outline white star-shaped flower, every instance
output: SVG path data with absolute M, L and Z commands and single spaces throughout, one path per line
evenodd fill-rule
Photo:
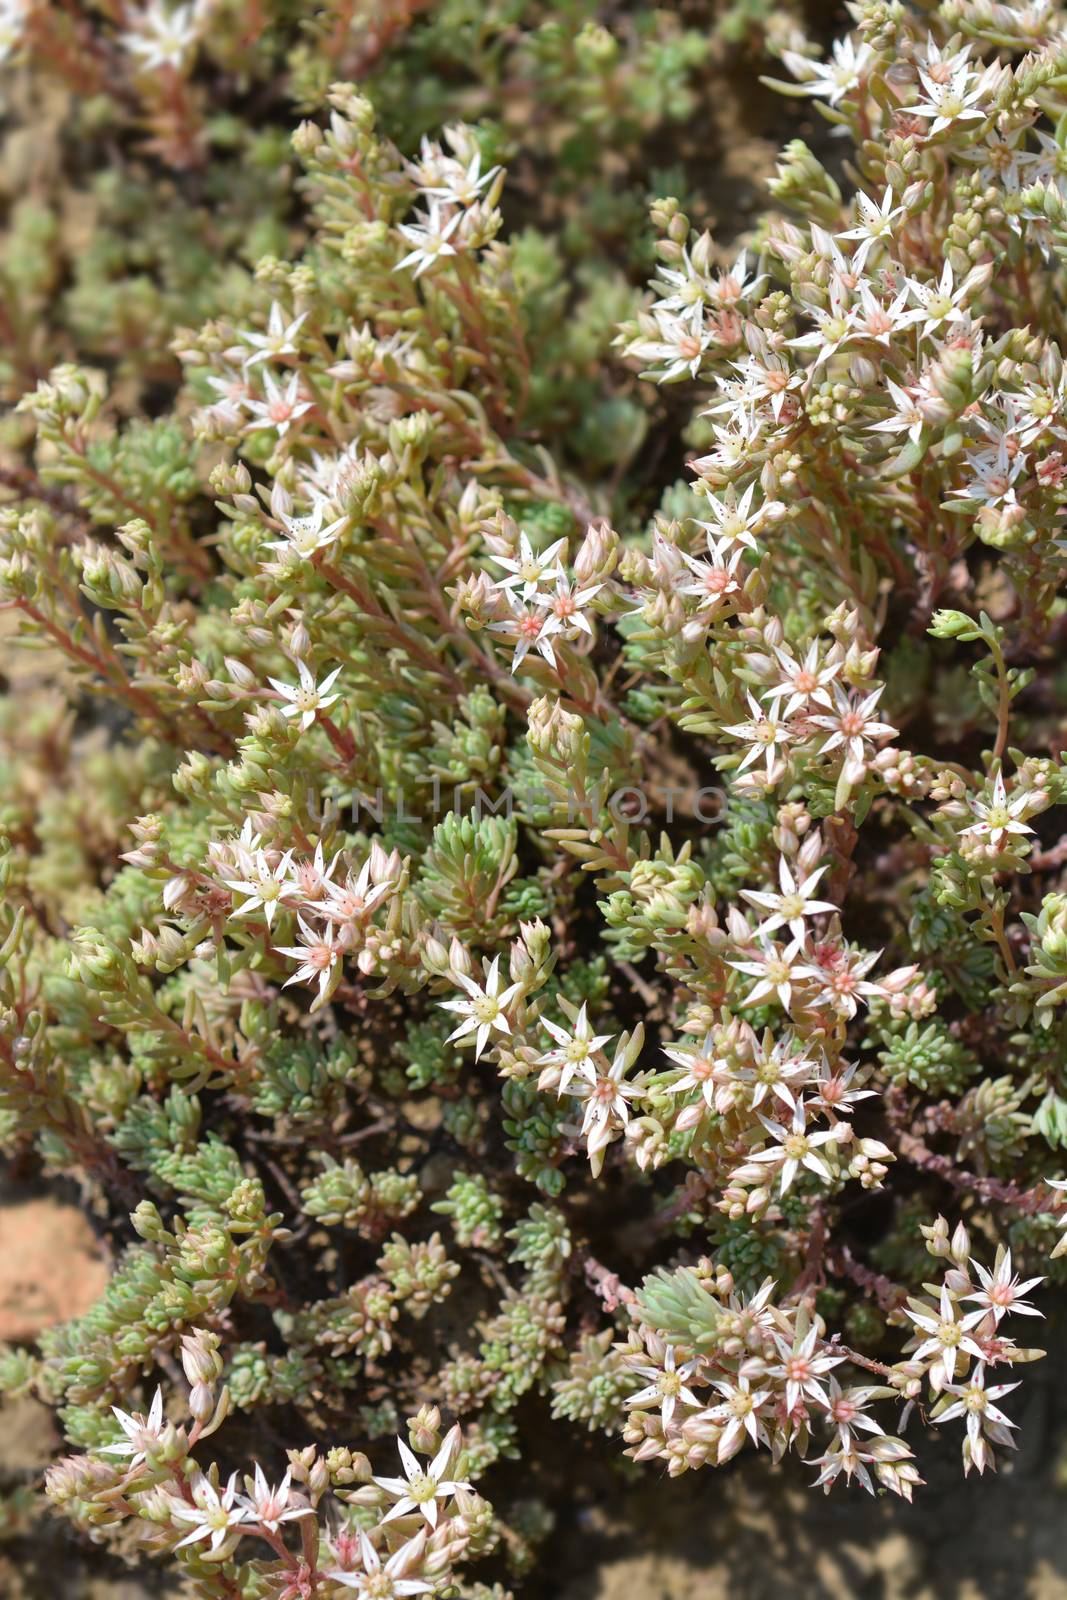
M 268 541 L 267 548 L 295 554 L 303 559 L 308 559 L 317 552 L 335 541 L 349 520 L 348 516 L 341 516 L 324 526 L 324 502 L 318 501 L 310 513 L 298 517 L 282 513 L 280 517 L 285 535 L 281 540 Z
M 688 1386 L 688 1382 L 701 1370 L 703 1363 L 698 1357 L 677 1367 L 675 1346 L 668 1345 L 664 1352 L 662 1367 L 650 1364 L 637 1365 L 631 1370 L 652 1380 L 646 1386 L 625 1400 L 626 1407 L 641 1409 L 651 1406 L 659 1406 L 662 1423 L 665 1429 L 670 1425 L 679 1399 L 696 1410 L 700 1409 L 701 1402 Z
M 817 1352 L 818 1337 L 817 1328 L 813 1325 L 801 1339 L 794 1338 L 791 1345 L 782 1334 L 775 1333 L 773 1337 L 782 1363 L 768 1369 L 768 1376 L 785 1383 L 785 1400 L 787 1412 L 792 1413 L 803 1398 L 813 1399 L 824 1408 L 829 1409 L 829 1397 L 821 1379 L 844 1360 L 843 1356 L 830 1355 L 825 1349 Z
M 535 649 L 551 667 L 556 667 L 556 660 L 552 638 L 561 631 L 561 620 L 554 615 L 546 615 L 528 606 L 513 609 L 509 616 L 501 621 L 489 624 L 489 631 L 511 636 L 515 645 L 511 665 L 512 673 L 516 672 L 531 649 Z
M 501 990 L 500 957 L 496 956 L 489 967 L 483 987 L 473 979 L 460 972 L 455 973 L 456 979 L 467 994 L 467 999 L 437 1002 L 440 1006 L 460 1016 L 463 1020 L 448 1038 L 448 1042 L 460 1041 L 469 1042 L 469 1035 L 475 1034 L 475 1060 L 479 1059 L 493 1031 L 508 1035 L 512 1031 L 506 1013 L 506 1008 L 522 988 L 521 983 L 514 983 Z
M 398 1437 L 397 1442 L 405 1477 L 374 1477 L 373 1482 L 397 1501 L 383 1519 L 385 1523 L 414 1512 L 421 1513 L 431 1529 L 436 1528 L 440 1509 L 438 1501 L 446 1500 L 459 1491 L 471 1491 L 470 1483 L 445 1478 L 451 1461 L 460 1443 L 461 1433 L 458 1423 L 447 1434 L 439 1450 L 427 1467 L 422 1465 L 405 1442 Z
M 748 1160 L 774 1166 L 779 1169 L 780 1191 L 784 1195 L 792 1184 L 800 1168 L 804 1167 L 828 1183 L 834 1175 L 825 1160 L 816 1153 L 819 1147 L 836 1139 L 834 1129 L 824 1129 L 813 1132 L 807 1130 L 806 1105 L 801 1101 L 796 1104 L 789 1126 L 771 1120 L 760 1114 L 759 1120 L 776 1141 L 774 1145 L 752 1154 Z
M 245 403 L 251 418 L 242 431 L 248 434 L 266 428 L 275 429 L 280 439 L 285 437 L 291 426 L 311 409 L 313 400 L 302 392 L 300 374 L 292 372 L 284 385 L 277 381 L 269 370 L 265 370 L 263 376 L 265 399 L 250 398 Z
M 518 557 L 491 556 L 493 563 L 505 569 L 509 575 L 493 584 L 494 589 L 507 591 L 519 589 L 523 599 L 528 601 L 536 595 L 542 583 L 563 579 L 564 573 L 557 559 L 567 540 L 560 538 L 542 553 L 536 553 L 526 532 L 521 530 Z
M 833 700 L 828 687 L 840 673 L 843 661 L 821 662 L 818 641 L 812 641 L 802 661 L 798 661 L 786 647 L 779 645 L 774 647 L 774 653 L 780 672 L 779 681 L 763 693 L 764 701 L 770 703 L 778 699 L 786 700 L 780 712 L 787 719 L 813 703 L 832 710 Z
M 328 693 L 342 670 L 338 666 L 322 681 L 321 685 L 316 685 L 314 674 L 304 661 L 297 661 L 299 684 L 294 687 L 271 677 L 267 680 L 285 702 L 280 711 L 285 718 L 299 717 L 301 728 L 305 730 L 311 727 L 318 712 L 326 709 L 339 699 L 339 692 Z
M 171 1514 L 176 1520 L 193 1524 L 192 1531 L 180 1540 L 175 1548 L 180 1549 L 202 1540 L 208 1540 L 212 1557 L 220 1558 L 224 1549 L 231 1550 L 241 1536 L 243 1524 L 248 1521 L 249 1513 L 246 1504 L 236 1502 L 236 1487 L 237 1475 L 235 1471 L 221 1495 L 202 1473 L 190 1486 L 196 1503 L 191 1506 L 181 1502 L 174 1502 Z
M 157 1387 L 147 1415 L 136 1413 L 130 1414 L 112 1405 L 112 1411 L 125 1436 L 122 1441 L 100 1447 L 100 1454 L 128 1457 L 127 1469 L 131 1470 L 145 1462 L 146 1454 L 157 1445 L 166 1424 L 163 1418 L 163 1398 L 161 1388 Z
M 287 851 L 272 867 L 269 852 L 258 848 L 245 865 L 245 875 L 240 878 L 228 878 L 223 880 L 227 888 L 249 898 L 231 914 L 235 919 L 245 917 L 262 910 L 269 929 L 280 904 L 300 898 L 299 887 L 293 880 L 290 870 L 293 851 Z
M 794 51 L 782 51 L 782 60 L 799 81 L 803 92 L 827 100 L 830 105 L 836 105 L 858 86 L 873 57 L 872 46 L 863 42 L 857 50 L 852 34 L 834 41 L 830 60 L 822 64 Z
M 747 1435 L 755 1443 L 767 1442 L 767 1435 L 758 1415 L 761 1408 L 771 1398 L 772 1392 L 769 1387 L 752 1392 L 749 1377 L 743 1373 L 735 1378 L 715 1380 L 714 1387 L 724 1398 L 720 1403 L 710 1408 L 707 1414 L 712 1421 L 726 1424 L 718 1442 L 716 1458 L 718 1464 L 722 1464 L 736 1454 Z
M 1002 1247 L 998 1250 L 993 1273 L 976 1261 L 971 1262 L 981 1285 L 980 1289 L 964 1296 L 964 1300 L 975 1301 L 983 1310 L 992 1311 L 997 1323 L 1008 1313 L 1039 1317 L 1043 1314 L 1021 1298 L 1029 1291 L 1046 1281 L 1040 1276 L 1020 1282 L 1018 1276 L 1012 1273 L 1011 1251 Z
M 857 272 L 862 272 L 869 254 L 880 243 L 891 237 L 894 222 L 904 214 L 904 208 L 894 204 L 894 196 L 892 188 L 887 187 L 880 204 L 861 192 L 857 192 L 856 199 L 859 220 L 856 226 L 836 236 L 841 239 L 861 241 L 852 258 L 853 269 Z
M 440 202 L 434 200 L 418 222 L 407 224 L 400 224 L 398 230 L 404 238 L 414 248 L 397 263 L 397 269 L 412 268 L 416 279 L 445 257 L 457 255 L 457 249 L 452 241 L 464 213 L 458 210 L 449 215 Z
M 980 1363 L 984 1358 L 982 1349 L 973 1338 L 971 1331 L 988 1313 L 981 1309 L 961 1315 L 959 1306 L 954 1302 L 947 1286 L 943 1285 L 940 1292 L 940 1301 L 937 1309 L 916 1301 L 909 1301 L 905 1314 L 927 1338 L 919 1343 L 913 1354 L 913 1359 L 919 1362 L 933 1355 L 941 1362 L 947 1383 L 954 1379 L 958 1354 L 965 1353 Z
M 768 935 L 787 924 L 795 941 L 802 944 L 807 935 L 804 918 L 837 909 L 833 903 L 812 899 L 815 887 L 827 868 L 820 867 L 802 879 L 795 877 L 785 857 L 779 859 L 780 893 L 742 890 L 742 897 L 762 911 L 771 912 L 770 916 L 759 924 L 758 933 Z
M 995 848 L 1004 848 L 1012 835 L 1018 837 L 1033 833 L 1033 828 L 1021 819 L 1029 803 L 1029 796 L 1024 792 L 1015 793 L 1009 800 L 1002 772 L 998 771 L 994 781 L 991 800 L 976 798 L 969 802 L 976 820 L 962 831 L 962 835 L 988 839 Z
M 804 969 L 796 965 L 801 953 L 801 945 L 794 939 L 785 949 L 764 936 L 760 937 L 760 949 L 756 959 L 745 961 L 730 961 L 729 966 L 758 980 L 756 984 L 745 997 L 743 1004 L 747 1006 L 758 1004 L 774 995 L 788 1015 L 792 1004 L 792 989 L 797 978 Z
M 324 897 L 311 903 L 313 908 L 333 923 L 352 923 L 367 917 L 394 887 L 392 879 L 376 884 L 370 882 L 371 866 L 369 858 L 355 875 L 349 871 L 343 883 L 325 882 L 323 886 Z
M 751 748 L 742 759 L 738 767 L 739 773 L 765 755 L 767 776 L 770 780 L 776 754 L 783 751 L 795 733 L 777 708 L 769 709 L 758 702 L 751 691 L 746 691 L 751 716 L 749 721 L 726 726 L 723 731 L 750 744 Z
M 237 1495 L 237 1501 L 246 1510 L 248 1517 L 275 1533 L 283 1523 L 314 1515 L 313 1508 L 299 1498 L 291 1488 L 291 1472 L 287 1471 L 279 1484 L 273 1487 L 269 1484 L 258 1462 L 254 1470 L 253 1488 L 250 1495 Z
M 287 323 L 281 304 L 273 301 L 268 317 L 267 327 L 264 332 L 240 331 L 239 336 L 243 341 L 253 347 L 254 353 L 246 357 L 244 364 L 246 369 L 282 356 L 293 355 L 298 353 L 297 336 L 308 314 L 305 310 Z
M 131 26 L 119 36 L 123 47 L 135 58 L 140 69 L 150 72 L 166 66 L 180 72 L 200 36 L 202 7 L 194 4 L 179 5 L 169 10 L 158 0 L 152 0 L 138 13 L 128 12 L 125 19 Z
M 425 1531 L 421 1530 L 414 1538 L 407 1541 L 389 1556 L 384 1564 L 365 1532 L 360 1532 L 360 1557 L 364 1571 L 355 1572 L 338 1569 L 328 1571 L 324 1574 L 330 1581 L 355 1590 L 367 1600 L 382 1596 L 404 1596 L 433 1593 L 434 1584 L 425 1581 L 405 1576 L 418 1562 L 425 1547 Z
M 293 947 L 275 947 L 277 952 L 301 963 L 298 969 L 285 983 L 283 988 L 302 981 L 318 981 L 320 1003 L 326 995 L 334 969 L 342 957 L 342 950 L 337 940 L 335 928 L 330 924 L 324 932 L 314 928 L 299 914 L 297 920 L 303 944 Z
M 555 1047 L 537 1057 L 537 1065 L 543 1069 L 537 1087 L 542 1088 L 555 1081 L 558 1071 L 557 1095 L 561 1096 L 568 1092 L 572 1078 L 579 1073 L 593 1081 L 596 1076 L 596 1065 L 592 1058 L 611 1041 L 612 1035 L 600 1036 L 593 1033 L 587 1017 L 587 1007 L 584 1002 L 570 1031 L 543 1017 L 540 1024 L 556 1042 Z

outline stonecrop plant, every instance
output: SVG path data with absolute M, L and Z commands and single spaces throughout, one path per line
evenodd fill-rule
M 761 1451 L 825 1491 L 919 1494 L 934 1435 L 957 1440 L 964 1473 L 992 1471 L 1015 1442 L 1019 1388 L 1067 1250 L 1066 596 L 1067 10 L 1051 3 L 858 1 L 827 56 L 796 11 L 734 6 L 720 35 L 643 8 L 603 26 L 591 4 L 321 6 L 197 4 L 87 7 L 9 0 L 3 21 L 13 104 L 47 73 L 67 73 L 65 131 L 121 142 L 142 189 L 99 194 L 88 260 L 65 266 L 58 219 L 32 198 L 9 225 L 0 280 L 6 326 L 0 569 L 3 626 L 0 1082 L 3 1145 L 49 1174 L 77 1177 L 113 1255 L 108 1289 L 87 1315 L 0 1354 L 0 1387 L 53 1405 L 66 1441 L 46 1494 L 84 1536 L 133 1562 L 169 1562 L 205 1598 L 517 1594 L 549 1530 L 567 1437 L 587 1431 L 620 1470 L 676 1475 Z M 676 139 L 686 185 L 702 76 L 727 59 L 765 76 L 820 136 L 788 141 L 756 215 L 713 230 L 657 162 Z M 295 126 L 289 149 L 254 95 L 284 60 Z M 477 34 L 469 89 L 441 62 Z M 622 173 L 650 200 L 650 219 L 620 201 Z M 530 144 L 506 106 L 523 86 Z

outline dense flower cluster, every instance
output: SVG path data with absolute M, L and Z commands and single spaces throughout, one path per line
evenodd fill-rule
M 446 1477 L 462 1446 L 458 1426 L 439 1438 L 439 1413 L 428 1409 L 413 1420 L 413 1436 L 420 1451 L 433 1451 L 433 1461 L 422 1463 L 402 1437 L 397 1440 L 403 1477 L 373 1476 L 367 1457 L 336 1449 L 324 1458 L 312 1448 L 291 1452 L 285 1476 L 272 1486 L 259 1464 L 243 1477 L 244 1493 L 235 1470 L 223 1486 L 216 1465 L 202 1472 L 192 1452 L 220 1426 L 229 1406 L 229 1390 L 217 1388 L 222 1368 L 218 1336 L 197 1330 L 182 1337 L 179 1355 L 189 1388 L 188 1421 L 176 1422 L 165 1417 L 162 1391 L 157 1388 L 147 1416 L 112 1408 L 123 1437 L 117 1444 L 102 1446 L 95 1459 L 61 1461 L 48 1474 L 48 1492 L 56 1503 L 92 1531 L 131 1518 L 142 1546 L 157 1553 L 190 1550 L 202 1575 L 227 1565 L 246 1541 L 260 1541 L 277 1576 L 275 1593 L 296 1597 L 326 1589 L 336 1594 L 348 1588 L 367 1596 L 430 1594 L 451 1583 L 451 1564 L 472 1545 L 472 1533 L 489 1512 L 469 1483 Z M 368 1508 L 364 1522 L 349 1532 L 332 1532 L 326 1510 L 354 1504 Z M 282 1529 L 299 1523 L 299 1552 L 288 1545 Z M 403 1535 L 388 1545 L 387 1524 L 403 1518 Z M 106 1521 L 92 1506 L 107 1499 Z M 100 1456 L 119 1458 L 105 1465 Z
M 649 132 L 680 122 L 711 45 L 660 14 L 619 38 L 580 6 L 507 38 L 564 133 L 583 102 L 554 209 L 517 228 L 507 208 L 524 160 L 492 118 L 400 117 L 397 104 L 464 8 L 355 7 L 343 39 L 317 14 L 286 58 L 303 110 L 261 247 L 225 241 L 209 287 L 154 308 L 168 408 L 128 397 L 110 360 L 57 316 L 36 356 L 13 344 L 0 528 L 0 598 L 16 676 L 1 709 L 0 1135 L 52 1172 L 77 1167 L 107 1216 L 116 1254 L 108 1290 L 90 1314 L 0 1356 L 0 1387 L 56 1406 L 70 1452 L 49 1471 L 48 1495 L 94 1541 L 173 1559 L 205 1596 L 499 1595 L 533 1563 L 554 1494 L 525 1398 L 539 1395 L 544 1427 L 589 1429 L 674 1476 L 755 1449 L 800 1457 L 814 1485 L 915 1493 L 932 1436 L 958 1436 L 964 1472 L 992 1470 L 1013 1443 L 1015 1371 L 1044 1353 L 1015 1342 L 1067 1248 L 1067 921 L 1063 691 L 1067 382 L 1060 345 L 1067 224 L 1067 12 L 957 0 L 923 10 L 860 0 L 827 59 L 786 9 L 755 33 L 789 76 L 775 85 L 827 122 L 826 161 L 794 138 L 744 239 L 721 240 L 669 195 L 619 225 L 648 289 L 612 276 L 609 248 L 568 257 L 605 174 L 581 142 L 614 130 L 636 173 Z M 116 59 L 115 119 L 149 126 L 155 159 L 221 173 L 201 58 L 232 72 L 237 6 L 157 3 L 85 24 L 82 84 Z M 4 19 L 3 48 L 33 74 L 75 42 L 66 8 L 30 0 Z M 491 1507 L 472 1485 L 521 1457 L 528 1495 Z M 267 30 L 250 57 L 264 73 L 279 40 Z M 850 192 L 827 169 L 847 148 Z M 127 355 L 138 392 L 153 363 Z

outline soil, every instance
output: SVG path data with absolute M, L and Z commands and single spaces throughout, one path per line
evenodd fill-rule
M 51 1196 L 14 1204 L 0 1212 L 0 1339 L 7 1341 L 32 1341 L 44 1326 L 85 1314 L 106 1285 L 107 1267 L 98 1254 L 96 1237 L 82 1211 Z
M 985 1482 L 963 1483 L 955 1435 L 939 1449 L 936 1441 L 923 1439 L 918 1448 L 927 1482 L 912 1508 L 887 1495 L 873 1500 L 860 1490 L 837 1490 L 826 1498 L 810 1489 L 811 1471 L 794 1462 L 775 1471 L 763 1457 L 742 1458 L 730 1472 L 693 1474 L 686 1482 L 660 1482 L 639 1488 L 617 1509 L 612 1530 L 592 1531 L 585 1554 L 598 1564 L 563 1587 L 542 1590 L 565 1600 L 792 1600 L 940 1600 L 1064 1600 L 1067 1595 L 1067 1489 L 1054 1441 L 1061 1436 L 1062 1415 L 1031 1369 L 1029 1403 L 1015 1409 L 1020 1421 L 1021 1451 Z

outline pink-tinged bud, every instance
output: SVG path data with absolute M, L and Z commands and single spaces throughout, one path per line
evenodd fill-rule
M 251 689 L 256 687 L 257 681 L 255 673 L 247 666 L 236 658 L 228 655 L 224 660 L 225 665 L 232 681 L 243 689 Z
M 456 936 L 453 936 L 449 946 L 448 959 L 452 972 L 468 977 L 472 976 L 473 966 L 469 952 Z
M 157 848 L 154 844 L 120 854 L 120 859 L 129 864 L 139 868 L 148 868 L 155 864 Z
M 314 155 L 321 147 L 324 142 L 324 134 L 317 124 L 309 120 L 305 120 L 300 123 L 291 136 L 291 141 L 294 151 L 305 160 Z
M 616 532 L 605 522 L 591 523 L 577 552 L 573 565 L 576 579 L 579 586 L 606 581 L 614 570 L 618 559 L 619 540 Z
M 189 1410 L 195 1421 L 204 1424 L 209 1420 L 215 1410 L 215 1398 L 213 1386 L 202 1382 L 196 1382 L 191 1389 L 189 1399 Z
M 190 1385 L 203 1384 L 213 1384 L 221 1374 L 223 1365 L 219 1350 L 219 1338 L 217 1334 L 204 1330 L 194 1330 L 182 1336 L 180 1347 L 180 1357 L 184 1373 Z

